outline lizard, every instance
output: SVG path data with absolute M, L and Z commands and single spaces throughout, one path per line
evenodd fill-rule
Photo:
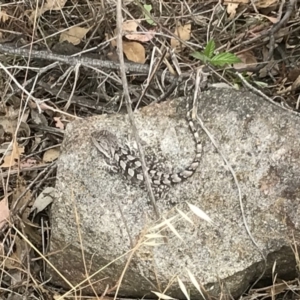
M 92 142 L 102 155 L 109 161 L 108 165 L 108 169 L 114 172 L 119 172 L 139 183 L 144 184 L 144 178 L 141 161 L 134 151 L 126 144 L 120 143 L 116 135 L 107 129 L 102 129 L 91 133 Z M 155 195 L 161 196 L 162 193 L 169 189 L 172 185 L 180 183 L 191 177 L 199 167 L 202 154 L 202 144 L 200 140 L 198 130 L 197 130 L 192 117 L 190 105 L 190 101 L 187 101 L 186 110 L 186 119 L 188 123 L 190 131 L 192 132 L 196 145 L 195 155 L 193 161 L 185 168 L 182 171 L 170 173 L 165 173 L 159 170 L 154 162 L 147 170 L 151 184 L 154 189 Z

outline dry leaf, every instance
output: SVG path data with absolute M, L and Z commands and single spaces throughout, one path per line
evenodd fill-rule
M 46 187 L 39 195 L 34 202 L 34 203 L 31 209 L 31 212 L 35 210 L 36 210 L 36 213 L 38 213 L 43 210 L 50 204 L 52 203 L 55 198 L 55 188 L 51 187 Z
M 130 40 L 134 40 L 142 42 L 147 42 L 152 39 L 155 35 L 155 30 L 149 30 L 148 32 L 138 33 L 137 30 L 139 22 L 138 21 L 130 20 L 131 21 L 127 21 L 122 24 L 122 30 L 125 31 L 126 31 L 125 37 Z
M 55 123 L 56 128 L 59 128 L 63 130 L 65 126 L 64 125 L 61 121 L 61 118 L 59 117 L 55 117 L 53 118 L 56 124 Z
M 47 0 L 47 1 L 44 5 L 42 9 L 47 10 L 61 10 L 64 6 L 66 2 L 66 0 Z
M 5 198 L 1 201 L 0 202 L 0 229 L 4 227 L 3 226 L 7 223 L 7 219 L 9 218 L 9 213 L 8 202 L 6 198 Z
M 249 66 L 254 67 L 256 67 L 257 64 L 257 60 L 254 55 L 252 51 L 248 51 L 237 55 L 241 60 L 241 62 L 233 64 L 234 68 L 238 70 L 245 68 Z
M 255 2 L 255 6 L 258 8 L 267 8 L 278 4 L 279 2 L 279 0 L 256 0 Z
M 147 42 L 151 40 L 155 35 L 156 30 L 149 30 L 148 32 L 140 33 L 130 34 L 126 34 L 125 37 L 130 40 L 134 40 L 142 42 Z
M 60 153 L 60 147 L 54 147 L 56 148 L 52 148 L 46 151 L 45 152 L 43 156 L 43 161 L 46 162 L 51 162 L 58 158 Z
M 90 29 L 91 28 L 84 28 L 75 26 L 66 31 L 61 33 L 59 41 L 61 44 L 63 41 L 67 41 L 73 44 L 74 45 L 78 45 L 85 36 L 86 34 Z
M 126 21 L 122 23 L 122 30 L 125 31 L 137 31 L 137 29 L 139 22 L 134 20 L 128 20 L 130 21 Z
M 191 35 L 191 23 L 185 25 L 184 26 L 180 25 L 175 29 L 174 34 L 184 41 L 188 41 L 190 39 Z M 172 50 L 173 49 L 179 49 L 179 47 L 183 48 L 186 46 L 180 43 L 182 42 L 174 38 L 171 38 L 171 42 L 170 42 Z
M 5 10 L 1 10 L 0 13 L 0 22 L 5 23 L 10 17 L 6 12 Z
M 4 161 L 2 165 L 1 166 L 2 168 L 6 168 L 15 166 L 17 164 L 16 159 L 17 161 L 20 159 L 20 155 L 24 152 L 24 147 L 19 147 L 16 141 L 13 142 L 13 147 L 12 152 L 4 157 Z
M 235 17 L 236 13 L 236 10 L 239 4 L 237 3 L 228 3 L 227 8 L 227 12 L 229 15 L 229 20 L 231 20 Z
M 295 67 L 291 69 L 290 69 L 288 74 L 287 75 L 287 79 L 290 81 L 295 81 L 298 77 L 300 74 L 300 69 L 299 67 Z
M 140 43 L 134 42 L 128 42 L 124 41 L 123 44 L 123 51 L 125 54 L 128 60 L 138 63 L 144 64 L 146 60 L 145 55 L 145 49 Z

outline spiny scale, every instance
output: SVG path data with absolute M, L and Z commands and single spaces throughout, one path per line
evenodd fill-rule
M 100 131 L 96 131 L 92 133 L 92 140 L 97 148 L 109 161 L 109 165 L 121 172 L 127 177 L 129 177 L 143 183 L 144 179 L 141 163 L 140 159 L 135 154 L 128 146 L 119 143 L 116 135 L 107 130 L 102 130 Z M 191 164 L 182 171 L 175 173 L 167 174 L 160 171 L 154 166 L 150 167 L 148 170 L 149 177 L 154 188 L 157 187 L 163 189 L 172 185 L 182 182 L 194 174 L 199 165 L 202 152 L 202 147 L 198 132 L 195 127 L 191 116 L 190 101 L 187 101 L 187 111 L 186 118 L 196 143 L 196 154 Z

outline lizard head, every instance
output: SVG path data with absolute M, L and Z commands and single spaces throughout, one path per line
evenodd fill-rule
M 101 130 L 99 131 L 95 131 L 91 133 L 91 137 L 94 144 L 99 151 L 108 158 L 113 158 L 116 150 L 119 147 L 118 142 L 116 135 L 107 130 Z

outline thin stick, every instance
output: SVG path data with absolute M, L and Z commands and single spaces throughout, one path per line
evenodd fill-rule
M 131 99 L 129 93 L 125 64 L 123 55 L 122 32 L 122 7 L 121 0 L 117 0 L 117 43 L 118 53 L 120 64 L 119 63 L 120 68 L 120 72 L 124 90 L 125 101 L 129 119 L 133 134 L 136 140 L 141 162 L 146 186 L 157 218 L 157 219 L 161 218 L 159 213 L 156 205 L 154 195 L 152 190 L 150 181 L 145 161 L 145 157 L 143 149 L 140 144 L 140 140 L 135 122 L 131 105 Z

